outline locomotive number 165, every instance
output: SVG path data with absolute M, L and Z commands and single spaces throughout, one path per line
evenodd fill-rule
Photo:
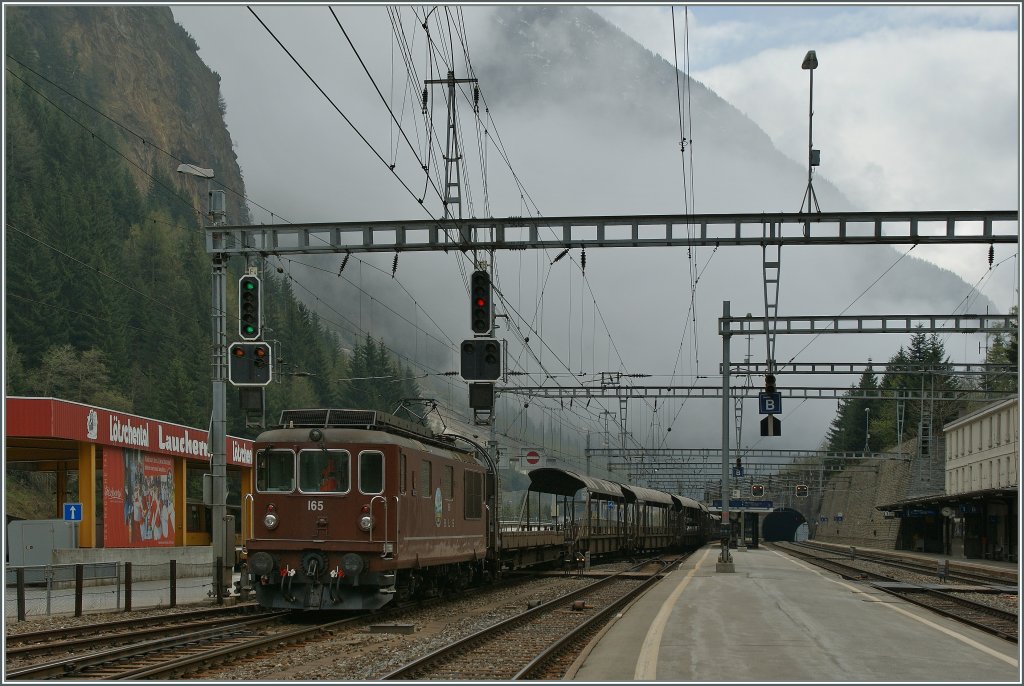
M 307 503 L 308 511 L 321 511 L 325 508 L 322 500 L 309 500 Z

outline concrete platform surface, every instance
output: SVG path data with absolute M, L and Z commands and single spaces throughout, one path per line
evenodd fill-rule
M 768 548 L 732 551 L 735 573 L 716 573 L 718 546 L 703 548 L 628 608 L 602 633 L 576 667 L 573 680 L 590 682 L 657 681 L 684 682 L 949 682 L 1021 683 L 1018 645 L 910 605 L 864 583 L 849 581 Z

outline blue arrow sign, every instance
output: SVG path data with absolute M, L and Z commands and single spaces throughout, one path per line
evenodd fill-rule
M 63 508 L 63 517 L 64 521 L 82 521 L 82 515 L 83 507 L 81 503 L 64 503 Z

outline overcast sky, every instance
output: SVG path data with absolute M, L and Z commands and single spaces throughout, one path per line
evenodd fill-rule
M 748 116 L 793 163 L 790 170 L 759 159 L 716 159 L 717 150 L 698 147 L 718 121 L 692 121 L 703 212 L 798 210 L 803 184 L 799 170 L 807 161 L 808 73 L 799 67 L 807 49 L 816 49 L 814 143 L 823 160 L 816 172 L 822 211 L 836 210 L 836 189 L 860 210 L 1018 210 L 1020 193 L 1019 36 L 1017 8 L 692 6 L 675 9 L 680 67 Z M 644 372 L 662 375 L 649 383 L 714 383 L 722 346 L 714 325 L 724 299 L 733 301 L 733 314 L 762 313 L 761 249 L 695 250 L 692 264 L 706 268 L 693 312 L 688 311 L 686 256 L 679 251 L 631 249 L 588 252 L 588 291 L 582 289 L 578 267 L 547 270 L 553 255 L 517 252 L 499 254 L 502 287 L 513 305 L 542 333 L 529 344 L 551 370 Z M 256 223 L 427 218 L 416 204 L 242 5 L 218 6 L 173 6 L 175 17 L 197 40 L 203 60 L 221 75 L 228 122 L 250 197 L 278 213 L 276 217 L 254 215 Z M 681 212 L 678 142 L 622 118 L 622 99 L 614 84 L 583 83 L 579 92 L 537 95 L 528 83 L 512 94 L 482 83 L 493 125 L 538 210 L 546 216 Z M 882 282 L 875 281 L 894 262 L 885 251 L 795 248 L 786 252 L 780 314 L 836 314 L 874 287 L 850 314 L 951 312 L 975 283 L 1000 313 L 1017 302 L 1015 250 L 999 245 L 994 271 L 988 272 L 987 246 L 913 251 L 962 276 L 966 285 L 931 273 L 913 287 L 914 259 L 905 260 Z M 458 340 L 469 334 L 456 254 L 403 254 L 395 282 L 390 277 L 392 255 L 382 254 L 356 261 L 338 278 L 338 259 L 302 275 L 310 293 L 297 292 L 323 317 L 338 319 L 329 297 L 358 300 L 358 326 L 416 347 L 415 357 L 444 371 L 459 364 L 424 334 Z M 380 100 L 326 7 L 254 6 L 255 10 L 380 151 L 397 150 L 398 172 L 412 170 Z M 401 63 L 385 9 L 344 6 L 336 11 L 390 102 L 402 102 Z M 642 440 L 671 424 L 676 445 L 716 445 L 720 411 L 714 403 L 679 405 L 657 410 L 636 402 L 630 428 Z M 780 342 L 778 360 L 884 361 L 905 341 L 883 336 L 842 345 L 833 338 Z M 601 6 L 594 9 L 651 50 L 674 62 L 670 6 Z M 789 404 L 785 436 L 771 446 L 815 449 L 835 409 L 833 402 Z M 487 52 L 512 26 L 485 21 L 486 9 L 464 12 L 474 59 L 517 73 L 516 55 Z M 489 150 L 491 216 L 527 215 L 526 210 L 495 149 Z M 527 414 L 561 436 L 560 421 L 576 421 L 554 401 L 536 402 Z M 978 360 L 978 341 L 961 335 L 948 343 L 956 361 Z M 567 106 L 595 95 L 610 99 L 588 121 Z M 516 345 L 516 363 L 536 374 L 539 366 Z M 756 415 L 744 423 L 745 444 L 757 442 Z M 419 85 L 403 116 L 419 115 Z M 404 10 L 411 41 L 419 31 L 408 8 Z M 585 59 L 616 61 L 597 46 Z M 474 174 L 472 191 L 479 204 L 482 188 Z M 384 303 L 402 314 L 403 322 L 381 307 Z
M 698 3 L 674 8 L 680 68 L 688 49 L 690 74 L 748 115 L 771 136 L 778 150 L 807 165 L 809 75 L 801 66 L 806 51 L 815 50 L 819 64 L 814 74 L 813 144 L 822 154 L 816 173 L 834 182 L 860 210 L 1020 209 L 1020 4 L 913 5 L 762 5 L 728 6 Z M 1013 258 L 988 279 L 987 247 L 972 248 L 920 247 L 914 253 L 956 272 L 972 285 L 983 279 L 980 288 L 1002 310 L 1019 301 Z M 653 51 L 673 63 L 672 6 L 599 6 L 593 9 Z M 996 262 L 1010 255 L 1010 248 L 997 248 Z
M 678 65 L 747 115 L 769 135 L 778 149 L 804 166 L 807 160 L 809 72 L 799 68 L 806 51 L 815 49 L 819 63 L 814 82 L 813 144 L 822 154 L 815 176 L 832 181 L 859 210 L 1020 209 L 1020 53 L 1019 4 L 915 5 L 724 5 L 696 3 L 674 9 Z M 1010 249 L 1000 245 L 994 259 L 1001 266 L 989 273 L 987 247 L 957 248 L 922 246 L 914 254 L 955 272 L 1005 310 L 1018 301 L 1019 269 Z M 674 63 L 672 5 L 617 5 L 589 5 L 649 49 Z M 207 5 L 175 8 L 175 17 L 198 37 L 217 33 L 229 47 L 233 31 L 252 30 L 255 21 L 242 5 L 218 20 Z M 201 39 L 202 54 L 218 70 L 216 47 Z M 241 156 L 245 173 L 254 171 L 255 151 L 246 149 Z M 381 41 L 387 38 L 388 24 L 381 6 Z M 217 25 L 226 16 L 234 17 L 232 24 Z M 702 122 L 694 122 L 698 135 Z

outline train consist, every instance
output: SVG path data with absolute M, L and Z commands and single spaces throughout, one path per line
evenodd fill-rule
M 263 432 L 255 441 L 255 490 L 242 515 L 253 517 L 252 538 L 246 541 L 248 574 L 258 603 L 264 607 L 318 610 L 379 608 L 395 598 L 428 597 L 496 578 L 502 571 L 532 565 L 560 563 L 586 556 L 618 556 L 701 546 L 712 536 L 714 517 L 704 505 L 688 498 L 550 468 L 534 469 L 520 516 L 514 521 L 499 521 L 500 488 L 497 469 L 483 448 L 467 437 L 432 432 L 429 428 L 382 413 L 358 410 L 315 409 L 283 411 L 279 426 Z

